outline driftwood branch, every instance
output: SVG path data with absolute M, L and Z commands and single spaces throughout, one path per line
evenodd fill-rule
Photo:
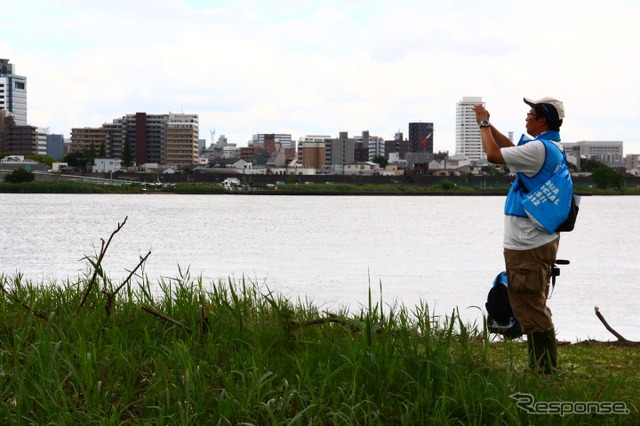
M 599 310 L 599 307 L 596 306 L 594 309 L 595 309 L 595 313 L 596 315 L 600 320 L 608 331 L 618 338 L 619 341 L 624 342 L 629 342 L 629 341 L 612 328 L 607 322 L 602 315 Z
M 114 230 L 109 238 L 106 243 L 102 239 L 102 244 L 95 267 L 94 272 L 84 293 L 80 303 L 73 316 L 76 317 L 80 310 L 84 305 L 94 285 L 101 267 L 101 263 L 111 242 L 113 238 L 122 228 L 126 223 L 128 217 L 126 217 L 122 223 L 118 223 L 116 230 Z
M 193 331 L 190 327 L 174 319 L 145 306 L 141 306 L 142 310 L 155 316 L 168 322 L 181 327 L 190 333 Z
M 138 264 L 130 273 L 120 286 L 119 286 L 111 293 L 105 293 L 107 298 L 105 304 L 105 308 L 108 318 L 110 315 L 111 309 L 113 301 L 116 295 L 130 280 L 139 268 L 141 268 L 144 263 L 151 254 L 150 250 L 144 257 L 140 257 L 140 260 Z
M 360 331 L 363 327 L 355 321 L 340 317 L 334 314 L 328 314 L 328 316 L 324 318 L 318 318 L 305 321 L 301 323 L 296 324 L 297 327 L 304 327 L 314 325 L 318 325 L 328 323 L 337 323 L 348 326 L 350 328 L 354 331 Z

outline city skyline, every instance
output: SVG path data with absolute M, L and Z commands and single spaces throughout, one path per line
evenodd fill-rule
M 2 27 L 11 36 L 0 42 L 0 56 L 15 65 L 15 74 L 28 77 L 28 123 L 69 137 L 72 127 L 98 127 L 116 117 L 134 112 L 199 114 L 201 138 L 209 141 L 211 129 L 242 147 L 257 133 L 289 133 L 295 140 L 310 134 L 358 134 L 364 131 L 390 140 L 398 130 L 408 135 L 408 122 L 434 122 L 433 150 L 455 152 L 456 103 L 468 96 L 481 96 L 492 116 L 492 122 L 505 133 L 522 134 L 527 107 L 521 97 L 555 96 L 565 102 L 567 117 L 561 131 L 564 141 L 601 140 L 624 141 L 625 154 L 640 153 L 640 141 L 635 131 L 640 99 L 633 69 L 627 65 L 628 56 L 640 34 L 634 19 L 640 15 L 640 4 L 630 1 L 614 1 L 605 6 L 573 1 L 559 3 L 544 0 L 533 5 L 515 2 L 479 4 L 452 2 L 375 1 L 321 2 L 262 1 L 210 2 L 173 0 L 126 2 L 67 1 L 46 3 L 27 0 L 2 6 L 8 19 Z M 527 23 L 552 22 L 539 32 Z

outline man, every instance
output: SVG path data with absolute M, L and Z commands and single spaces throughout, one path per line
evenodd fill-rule
M 539 372 L 551 373 L 557 365 L 557 355 L 555 331 L 550 311 L 546 305 L 551 275 L 558 248 L 559 234 L 544 229 L 527 215 L 521 203 L 524 194 L 539 187 L 559 171 L 566 160 L 560 144 L 559 130 L 564 118 L 564 104 L 557 99 L 546 97 L 539 100 L 523 99 L 531 107 L 526 117 L 526 132 L 535 139 L 529 139 L 523 135 L 517 146 L 488 122 L 490 115 L 483 105 L 476 105 L 474 109 L 480 128 L 483 149 L 489 162 L 506 165 L 517 177 L 509 192 L 505 205 L 504 255 L 508 280 L 509 299 L 514 313 L 527 337 L 530 367 Z

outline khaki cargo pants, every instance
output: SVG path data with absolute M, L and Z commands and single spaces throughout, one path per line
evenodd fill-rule
M 554 327 L 550 311 L 546 305 L 552 268 L 556 259 L 559 242 L 559 238 L 542 246 L 528 250 L 518 250 L 504 249 L 504 255 L 508 280 L 508 293 L 512 309 L 525 334 L 546 331 Z

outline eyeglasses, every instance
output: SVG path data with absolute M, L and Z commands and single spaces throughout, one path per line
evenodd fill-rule
M 527 113 L 527 117 L 528 117 L 532 116 L 537 118 L 537 114 L 535 113 Z

